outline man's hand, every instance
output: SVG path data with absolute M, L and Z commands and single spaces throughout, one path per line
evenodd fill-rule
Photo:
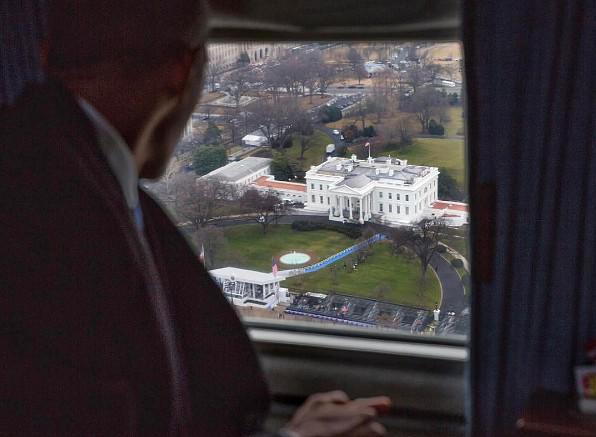
M 384 396 L 351 400 L 343 391 L 333 391 L 331 392 L 314 394 L 308 398 L 304 404 L 299 408 L 285 429 L 301 437 L 373 437 L 384 436 L 386 432 L 385 428 L 376 421 L 378 414 L 387 411 L 391 404 L 390 399 Z

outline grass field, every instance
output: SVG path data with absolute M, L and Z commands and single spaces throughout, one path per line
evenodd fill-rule
M 334 280 L 334 272 L 330 267 L 315 273 L 294 277 L 283 282 L 285 286 L 327 293 L 331 291 L 370 298 L 417 307 L 432 308 L 440 299 L 440 284 L 432 271 L 427 272 L 425 292 L 419 293 L 420 281 L 420 265 L 418 260 L 393 256 L 391 246 L 387 243 L 380 243 L 372 247 L 372 253 L 364 264 L 360 264 L 357 271 L 348 273 L 343 267 L 345 260 L 341 260 L 334 264 L 337 278 Z M 385 290 L 380 296 L 378 287 L 382 284 Z
M 420 295 L 419 290 L 419 275 L 420 269 L 418 261 L 392 256 L 390 245 L 381 243 L 372 247 L 371 253 L 366 262 L 358 267 L 358 271 L 348 273 L 343 270 L 344 260 L 337 262 L 337 282 L 334 281 L 333 273 L 330 267 L 315 273 L 292 278 L 284 281 L 283 286 L 327 292 L 334 291 L 354 295 L 379 299 L 419 307 L 432 308 L 440 299 L 440 286 L 433 272 L 428 271 L 426 290 Z M 356 241 L 336 232 L 324 231 L 299 232 L 291 229 L 290 225 L 271 226 L 268 234 L 263 234 L 259 225 L 244 225 L 225 229 L 227 247 L 219 257 L 222 265 L 230 265 L 267 272 L 271 270 L 271 259 L 294 250 L 309 253 L 312 258 L 309 264 L 325 258 L 343 249 L 353 245 Z M 387 290 L 380 297 L 377 288 L 382 283 Z M 292 267 L 279 264 L 280 270 Z
M 354 244 L 355 241 L 340 233 L 323 230 L 319 231 L 301 232 L 292 230 L 290 225 L 271 225 L 267 234 L 263 234 L 261 225 L 245 225 L 226 228 L 225 235 L 228 243 L 225 252 L 221 257 L 237 267 L 259 270 L 265 272 L 270 271 L 272 266 L 272 257 L 277 257 L 293 250 L 307 252 L 311 255 L 313 263 L 340 251 Z M 278 269 L 292 268 L 280 264 Z
M 447 136 L 464 135 L 464 119 L 462 115 L 464 109 L 460 106 L 453 106 L 455 107 L 450 107 L 447 111 L 450 119 L 451 120 L 444 125 L 446 131 L 445 134 Z
M 455 139 L 429 138 L 416 138 L 413 144 L 397 154 L 401 158 L 408 159 L 409 164 L 415 164 L 441 167 L 447 169 L 463 189 L 465 182 L 465 145 L 463 140 Z
M 333 138 L 319 130 L 315 130 L 315 131 L 311 138 L 311 143 L 309 147 L 305 152 L 304 156 L 304 160 L 299 160 L 300 152 L 300 139 L 296 137 L 293 140 L 293 144 L 291 148 L 285 149 L 285 152 L 290 160 L 291 161 L 296 163 L 298 167 L 299 167 L 306 171 L 309 170 L 311 165 L 319 165 L 325 158 L 325 149 L 328 144 L 334 143 Z

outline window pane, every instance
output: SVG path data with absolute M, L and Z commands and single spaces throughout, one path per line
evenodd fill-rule
M 210 44 L 202 99 L 196 108 L 164 178 L 147 186 L 163 200 L 224 294 L 243 317 L 283 318 L 287 324 L 295 320 L 349 327 L 353 325 L 425 335 L 466 334 L 469 314 L 468 220 L 462 92 L 461 55 L 459 43 L 405 43 L 373 42 L 351 43 L 295 43 L 245 42 L 236 44 Z

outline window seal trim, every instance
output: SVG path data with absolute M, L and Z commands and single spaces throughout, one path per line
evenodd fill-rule
M 248 328 L 248 335 L 254 343 L 259 343 L 295 346 L 350 351 L 388 355 L 414 357 L 426 359 L 441 360 L 456 362 L 467 362 L 469 356 L 467 348 L 462 346 L 446 345 L 409 341 L 386 340 L 370 338 L 361 338 L 350 336 L 333 335 L 333 336 L 314 333 L 284 331 L 276 329 Z

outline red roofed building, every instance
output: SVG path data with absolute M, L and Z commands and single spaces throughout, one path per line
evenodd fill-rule
M 273 176 L 261 176 L 252 183 L 251 186 L 261 191 L 267 191 L 274 192 L 282 201 L 293 202 L 299 202 L 304 203 L 306 199 L 306 185 L 298 183 L 281 181 L 276 181 Z
M 460 226 L 469 222 L 469 211 L 467 203 L 437 200 L 430 205 L 426 210 L 426 215 L 430 218 L 443 218 L 448 226 Z

